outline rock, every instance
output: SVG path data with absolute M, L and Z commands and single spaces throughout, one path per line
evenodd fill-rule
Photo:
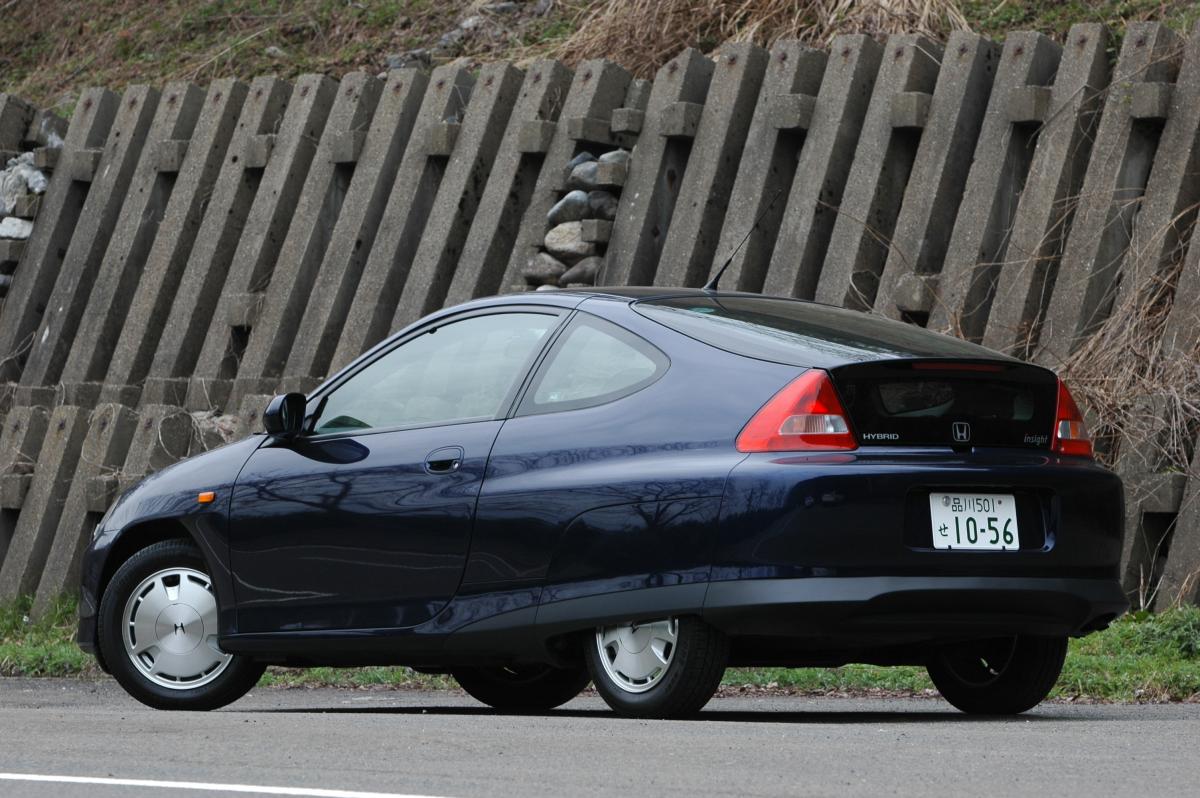
M 432 62 L 430 51 L 421 47 L 396 54 L 388 55 L 386 59 L 387 69 L 391 70 L 409 67 L 429 67 Z
M 487 22 L 486 18 L 481 15 L 472 15 L 462 20 L 459 24 L 459 29 L 468 32 L 472 32 L 486 26 Z
M 439 39 L 434 49 L 446 54 L 454 54 L 461 50 L 466 33 L 460 29 L 454 29 L 443 34 Z
M 611 192 L 598 190 L 587 193 L 589 209 L 588 217 L 611 221 L 615 220 L 619 203 L 618 197 Z
M 597 182 L 598 162 L 594 161 L 589 161 L 575 166 L 571 171 L 567 183 L 567 189 L 577 189 L 590 190 L 596 188 Z
M 572 170 L 579 165 L 588 162 L 596 160 L 596 157 L 589 152 L 583 151 L 574 157 L 567 165 L 568 172 Z
M 67 133 L 68 121 L 49 110 L 40 110 L 35 113 L 34 118 L 29 127 L 29 137 L 34 145 L 56 149 L 62 147 Z
M 519 11 L 519 4 L 515 2 L 495 2 L 485 5 L 483 10 L 497 14 L 511 14 Z
M 14 217 L 8 217 L 0 221 L 0 239 L 16 239 L 21 240 L 28 239 L 32 232 L 33 226 L 32 222 Z
M 47 187 L 47 179 L 43 173 L 34 166 L 34 153 L 27 152 L 8 160 L 4 169 L 0 171 L 0 217 L 13 213 L 17 204 L 26 193 L 43 194 Z
M 584 241 L 582 234 L 582 223 L 577 221 L 560 224 L 551 229 L 546 235 L 544 242 L 546 249 L 553 255 L 563 261 L 573 263 L 582 258 L 596 254 L 595 244 Z
M 545 253 L 540 253 L 529 259 L 521 274 L 529 285 L 557 285 L 559 279 L 567 270 L 566 264 Z
M 619 149 L 604 154 L 599 157 L 598 161 L 604 163 L 618 163 L 622 165 L 627 166 L 630 158 L 630 154 L 629 150 Z
M 554 0 L 538 0 L 534 7 L 533 12 L 535 16 L 544 16 L 554 7 Z
M 263 52 L 267 57 L 278 60 L 285 60 L 289 57 L 286 52 L 277 46 L 267 46 Z
M 565 222 L 578 221 L 589 217 L 590 209 L 590 195 L 583 191 L 577 190 L 566 194 L 552 207 L 547 216 L 547 220 L 552 227 Z
M 604 259 L 598 256 L 591 256 L 579 261 L 560 276 L 558 285 L 565 287 L 572 285 L 594 285 L 597 277 L 604 264 Z

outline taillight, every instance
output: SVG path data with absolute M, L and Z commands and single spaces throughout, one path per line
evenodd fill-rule
M 747 423 L 737 438 L 737 449 L 742 452 L 812 451 L 849 450 L 857 448 L 857 443 L 849 428 L 845 413 L 829 375 L 821 369 L 810 369 L 783 388 Z
M 1092 442 L 1088 433 L 1082 414 L 1066 386 L 1060 378 L 1058 385 L 1057 407 L 1052 450 L 1062 454 L 1092 457 L 1093 452 Z

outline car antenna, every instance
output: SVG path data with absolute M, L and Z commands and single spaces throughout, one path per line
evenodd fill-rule
M 702 290 L 715 292 L 717 290 L 719 281 L 725 270 L 729 267 L 740 250 L 748 240 L 753 230 L 757 228 L 759 224 L 768 212 L 769 212 L 783 190 L 781 187 L 776 192 L 766 207 L 758 216 L 749 230 L 718 271 L 708 283 L 704 285 Z

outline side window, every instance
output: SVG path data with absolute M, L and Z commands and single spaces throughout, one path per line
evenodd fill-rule
M 649 385 L 664 373 L 669 364 L 665 355 L 647 342 L 612 323 L 580 313 L 558 340 L 522 403 L 519 413 L 523 415 L 576 409 L 602 404 L 631 394 Z
M 400 345 L 357 372 L 328 395 L 313 428 L 316 434 L 354 430 L 445 424 L 494 418 L 504 410 L 504 403 L 524 375 L 559 316 L 544 313 L 514 312 L 472 317 L 438 326 Z

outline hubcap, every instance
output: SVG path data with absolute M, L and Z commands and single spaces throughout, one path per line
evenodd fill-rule
M 213 681 L 224 671 L 233 657 L 219 649 L 217 642 L 217 605 L 210 580 L 204 573 L 188 568 L 173 568 L 159 571 L 144 579 L 131 594 L 125 606 L 123 640 L 128 656 L 143 677 L 156 684 L 173 689 L 192 689 Z
M 672 661 L 677 642 L 678 622 L 675 618 L 640 624 L 631 624 L 599 628 L 596 633 L 596 642 L 601 661 L 607 674 L 615 685 L 629 693 L 642 693 L 652 688 L 665 676 Z

